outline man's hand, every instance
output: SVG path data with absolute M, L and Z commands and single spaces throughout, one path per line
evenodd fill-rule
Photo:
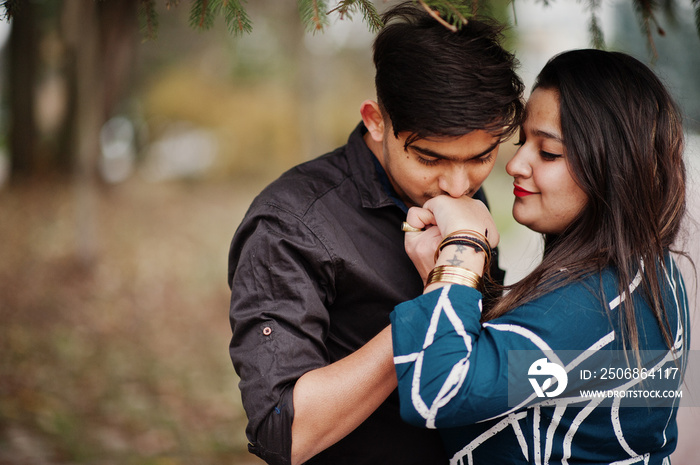
M 414 265 L 425 283 L 429 272 L 435 265 L 435 252 L 443 237 L 439 229 L 436 225 L 434 216 L 429 210 L 418 207 L 411 207 L 408 212 L 407 218 L 407 222 L 414 227 L 425 230 L 418 232 L 407 232 L 405 235 L 405 248 Z

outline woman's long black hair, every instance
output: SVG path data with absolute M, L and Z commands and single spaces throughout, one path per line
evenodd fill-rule
M 664 264 L 664 253 L 672 248 L 680 229 L 686 206 L 686 175 L 683 157 L 684 140 L 681 114 L 673 99 L 657 76 L 643 63 L 626 54 L 589 49 L 566 52 L 551 59 L 538 76 L 534 87 L 556 91 L 559 95 L 561 128 L 569 168 L 575 180 L 587 195 L 588 202 L 575 221 L 559 236 L 546 236 L 543 261 L 531 274 L 511 287 L 509 291 L 484 317 L 491 320 L 524 303 L 584 276 L 612 267 L 617 271 L 620 295 L 629 294 L 629 286 L 643 263 L 645 267 L 641 287 L 669 346 L 671 341 L 657 267 Z M 632 299 L 625 299 L 620 315 L 625 344 L 636 352 L 639 338 Z

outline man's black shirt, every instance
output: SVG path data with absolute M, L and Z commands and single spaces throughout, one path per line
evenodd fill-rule
M 405 208 L 381 182 L 383 171 L 375 167 L 375 158 L 363 140 L 364 126 L 360 124 L 343 147 L 290 170 L 269 186 L 255 199 L 234 236 L 229 255 L 229 281 L 232 291 L 230 318 L 233 333 L 230 346 L 230 356 L 241 380 L 239 385 L 249 422 L 246 432 L 250 451 L 272 464 L 289 464 L 291 449 L 292 395 L 295 382 L 306 372 L 328 365 L 356 351 L 389 324 L 389 315 L 398 303 L 414 298 L 422 293 L 422 280 L 404 250 L 404 233 L 399 229 L 406 216 Z M 400 419 L 398 396 L 396 390 L 380 408 L 352 433 L 308 462 L 312 464 L 413 464 L 417 465 L 446 464 L 447 460 L 437 431 L 411 427 Z

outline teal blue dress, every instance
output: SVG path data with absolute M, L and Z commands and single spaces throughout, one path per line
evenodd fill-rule
M 666 341 L 643 294 L 640 273 L 629 286 L 630 294 L 619 297 L 615 270 L 609 269 L 567 285 L 515 309 L 502 317 L 480 324 L 482 294 L 467 286 L 449 285 L 397 306 L 391 316 L 395 367 L 397 372 L 402 419 L 416 426 L 439 429 L 452 464 L 584 463 L 591 464 L 666 464 L 677 442 L 676 412 L 682 396 L 681 386 L 689 346 L 688 305 L 684 282 L 674 261 L 667 255 L 665 269 L 656 266 L 662 285 L 671 341 Z M 623 344 L 619 311 L 629 297 L 634 300 L 640 352 L 635 353 Z

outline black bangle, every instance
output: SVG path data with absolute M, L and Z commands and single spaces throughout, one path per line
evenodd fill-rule
M 477 252 L 483 252 L 490 256 L 493 252 L 493 251 L 487 244 L 480 240 L 476 238 L 471 237 L 467 238 L 465 237 L 447 241 L 439 246 L 439 252 L 445 247 L 449 245 L 462 245 L 467 246 L 473 249 Z

